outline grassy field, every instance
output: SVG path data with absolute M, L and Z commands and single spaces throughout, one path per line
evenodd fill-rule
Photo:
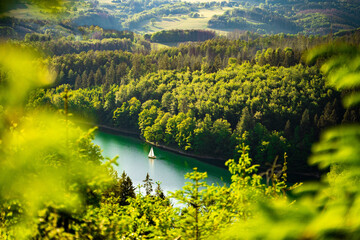
M 30 5 L 26 5 L 27 7 L 28 8 L 23 8 L 11 10 L 5 14 L 7 16 L 14 17 L 22 19 L 44 19 L 49 18 L 49 14 L 47 14 L 42 10 L 35 6 Z
M 163 30 L 184 29 L 201 29 L 214 30 L 207 28 L 207 24 L 213 15 L 220 15 L 230 8 L 224 8 L 222 9 L 200 9 L 199 11 L 200 17 L 196 18 L 192 18 L 186 15 L 169 17 L 164 17 L 154 22 L 153 24 L 149 22 L 144 22 L 141 28 L 135 30 L 140 33 L 150 33 L 159 31 Z M 216 30 L 220 34 L 226 33 L 226 31 Z
M 160 43 L 151 43 L 151 49 L 154 50 L 158 50 L 171 47 L 176 46 L 179 44 L 177 43 L 162 44 Z

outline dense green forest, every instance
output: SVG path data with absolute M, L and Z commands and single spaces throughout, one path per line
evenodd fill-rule
M 84 118 L 89 118 L 100 124 L 137 133 L 148 141 L 204 156 L 226 159 L 239 156 L 237 147 L 241 141 L 250 146 L 250 157 L 256 159 L 257 163 L 271 163 L 286 151 L 289 157 L 290 175 L 291 179 L 298 179 L 304 173 L 316 176 L 316 171 L 308 169 L 307 160 L 312 145 L 318 138 L 320 132 L 333 125 L 359 121 L 359 108 L 354 108 L 345 110 L 342 106 L 340 99 L 342 93 L 326 86 L 317 64 L 308 65 L 304 61 L 307 48 L 322 43 L 328 42 L 331 36 L 319 37 L 308 37 L 300 35 L 274 35 L 266 37 L 246 33 L 239 36 L 238 40 L 218 38 L 199 43 L 189 43 L 166 49 L 155 51 L 146 50 L 133 52 L 115 51 L 92 51 L 54 56 L 46 60 L 57 73 L 56 87 L 46 90 L 38 90 L 30 96 L 28 107 L 46 106 L 56 109 L 63 108 L 63 93 L 65 88 L 70 89 L 69 104 L 70 111 Z M 351 44 L 357 44 L 359 32 L 351 32 L 335 37 L 335 41 L 346 41 Z M 58 45 L 54 40 L 45 43 Z M 32 43 L 33 47 L 45 42 Z
M 50 31 L 38 31 L 38 27 L 49 23 L 29 21 L 34 32 L 19 32 L 12 19 L 4 17 L 11 24 L 3 28 L 5 37 L 18 36 L 17 40 L 11 39 L 0 44 L 0 239 L 319 239 L 358 239 L 360 235 L 359 142 L 360 32 L 353 28 L 324 36 L 296 34 L 261 35 L 253 32 L 234 32 L 227 37 L 210 37 L 214 33 L 206 31 L 164 31 L 143 37 L 123 29 L 109 30 L 97 26 L 75 27 L 68 22 L 60 27 L 69 34 L 65 37 L 60 37 Z M 183 188 L 164 194 L 159 182 L 154 183 L 149 174 L 144 177 L 143 184 L 136 189 L 125 172 L 119 174 L 113 169 L 117 159 L 104 159 L 100 147 L 93 143 L 95 129 L 83 130 L 72 121 L 77 117 L 122 130 L 132 131 L 148 141 L 204 156 L 228 159 L 225 164 L 232 176 L 230 186 L 208 185 L 206 181 L 207 173 L 200 172 L 195 168 L 184 176 L 188 181 Z M 145 12 L 151 17 L 154 11 L 165 11 L 177 6 L 174 11 L 195 11 L 194 6 L 211 7 L 248 6 L 246 1 L 232 2 L 190 3 L 145 0 L 141 1 L 113 1 L 107 8 L 117 7 L 138 14 L 139 20 Z M 79 6 L 71 2 L 37 0 L 25 2 L 45 12 L 82 11 L 85 18 L 93 14 L 101 4 L 97 1 L 80 1 Z M 190 42 L 158 50 L 152 50 L 150 41 L 157 41 L 158 33 L 164 38 L 178 36 L 185 41 L 191 41 L 199 35 L 211 38 L 203 42 Z M 254 4 L 280 8 L 286 2 L 290 7 L 294 1 L 254 1 Z M 324 6 L 344 6 L 344 13 L 357 2 L 323 1 Z M 25 8 L 22 2 L 6 0 L 0 3 L 0 13 L 13 8 L 15 3 Z M 304 173 L 311 175 L 323 174 L 316 182 L 296 183 Z M 320 4 L 316 1 L 296 1 L 315 8 Z M 242 13 L 253 17 L 258 7 Z M 278 21 L 277 16 L 269 14 L 270 18 L 263 21 Z M 123 22 L 137 25 L 136 19 Z M 84 7 L 90 7 L 94 11 L 86 12 Z
M 84 133 L 69 121 L 68 109 L 72 93 L 65 90 L 59 98 L 63 99 L 64 109 L 61 113 L 46 109 L 32 109 L 25 105 L 29 90 L 50 83 L 56 79 L 35 53 L 25 48 L 7 44 L 0 47 L 1 61 L 2 70 L 1 81 L 1 153 L 1 203 L 0 234 L 3 239 L 177 239 L 273 239 L 273 233 L 279 239 L 356 239 L 359 235 L 358 224 L 359 196 L 358 173 L 359 129 L 358 125 L 341 126 L 325 132 L 322 136 L 321 141 L 314 146 L 311 161 L 323 168 L 330 167 L 330 171 L 320 184 L 296 184 L 292 186 L 287 185 L 288 155 L 280 157 L 281 166 L 274 165 L 265 176 L 257 174 L 258 165 L 252 165 L 248 147 L 243 141 L 238 144 L 239 160 L 229 160 L 226 164 L 232 176 L 231 186 L 208 186 L 205 181 L 207 174 L 196 170 L 184 176 L 190 180 L 183 188 L 165 196 L 158 182 L 155 187 L 149 175 L 145 176 L 144 183 L 137 192 L 125 172 L 119 178 L 111 167 L 117 158 L 104 160 L 98 147 L 91 142 L 93 130 Z M 359 92 L 350 90 L 359 85 L 358 69 L 359 48 L 340 45 L 331 45 L 312 51 L 308 57 L 309 61 L 331 56 L 322 69 L 328 77 L 328 85 L 347 92 L 342 99 L 347 110 L 359 104 Z M 173 206 L 172 200 L 182 203 L 183 207 Z M 153 101 L 148 103 L 150 110 L 156 105 Z M 244 68 L 245 66 L 234 65 L 233 67 Z M 286 194 L 292 189 L 292 195 Z

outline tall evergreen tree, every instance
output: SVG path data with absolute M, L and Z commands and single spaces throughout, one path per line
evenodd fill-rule
M 165 199 L 166 198 L 165 194 L 164 194 L 162 189 L 161 188 L 160 184 L 161 184 L 160 182 L 156 182 L 156 186 L 157 185 L 155 190 L 156 196 L 162 199 Z
M 116 75 L 114 63 L 112 62 L 110 66 L 107 70 L 105 77 L 105 84 L 106 86 L 110 86 L 115 83 Z
M 93 70 L 91 70 L 88 76 L 87 87 L 89 88 L 93 86 L 94 86 L 95 78 Z
M 101 85 L 102 83 L 103 76 L 100 68 L 98 68 L 94 76 L 94 85 L 97 86 Z
M 81 88 L 81 84 L 82 80 L 80 76 L 81 75 L 77 75 L 75 82 L 75 89 L 77 89 Z
M 248 107 L 244 107 L 246 108 L 243 108 L 241 117 L 239 122 L 238 123 L 236 128 L 238 133 L 239 133 L 241 136 L 244 131 L 248 131 L 252 129 L 254 127 L 255 123 L 253 118 L 250 114 Z
M 66 78 L 68 78 L 68 82 L 69 84 L 73 84 L 74 82 L 75 75 L 72 69 L 70 69 L 68 73 L 68 77 Z
M 336 111 L 334 108 L 333 104 L 332 104 L 329 102 L 328 102 L 325 107 L 324 112 L 320 117 L 318 123 L 318 127 L 321 129 L 327 128 L 327 127 L 336 125 L 337 120 L 337 116 Z
M 305 109 L 302 115 L 302 117 L 300 123 L 300 128 L 302 132 L 302 134 L 306 134 L 309 131 L 310 127 L 310 121 L 309 110 L 307 109 Z
M 284 134 L 287 139 L 291 139 L 293 134 L 292 133 L 291 124 L 290 120 L 287 120 L 284 130 Z
M 119 185 L 120 187 L 119 189 L 120 197 L 119 201 L 120 205 L 128 205 L 127 199 L 130 198 L 135 198 L 135 188 L 133 185 L 131 178 L 123 171 L 122 175 L 119 181 Z
M 124 206 L 129 204 L 127 201 L 128 198 L 134 198 L 136 197 L 135 192 L 135 188 L 132 183 L 132 181 L 129 176 L 128 177 L 124 170 L 120 178 L 119 179 L 117 175 L 116 172 L 114 177 L 115 181 L 114 183 L 103 195 L 105 202 L 108 198 L 112 197 L 116 198 L 118 204 Z
M 87 88 L 88 84 L 88 76 L 86 71 L 85 70 L 81 76 L 81 81 L 80 88 L 84 88 L 83 89 Z
M 152 186 L 153 183 L 151 178 L 150 177 L 148 173 L 147 174 L 145 180 L 142 182 L 144 182 L 144 186 L 146 193 L 146 195 L 151 195 L 152 191 L 153 191 Z

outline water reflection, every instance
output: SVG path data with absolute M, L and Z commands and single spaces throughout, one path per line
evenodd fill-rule
M 150 177 L 153 176 L 155 176 L 155 160 L 151 158 L 147 158 L 149 159 L 149 173 Z
M 98 132 L 94 141 L 97 144 L 103 149 L 103 156 L 112 158 L 117 155 L 119 156 L 118 161 L 119 165 L 115 168 L 120 174 L 124 171 L 129 175 L 132 180 L 134 185 L 142 184 L 148 172 L 154 183 L 158 181 L 162 182 L 161 186 L 164 192 L 170 191 L 174 191 L 181 188 L 185 183 L 184 175 L 188 172 L 191 172 L 194 167 L 197 167 L 199 171 L 208 173 L 207 184 L 218 183 L 221 185 L 224 183 L 230 184 L 230 174 L 225 168 L 221 168 L 208 164 L 204 163 L 192 158 L 186 157 L 154 147 L 154 151 L 156 154 L 157 159 L 149 159 L 148 156 L 151 146 L 137 139 L 124 136 L 118 136 L 100 132 Z

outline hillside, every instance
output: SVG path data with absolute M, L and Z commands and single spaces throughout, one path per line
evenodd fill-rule
M 61 96 L 66 88 L 70 90 L 69 111 L 86 119 L 93 119 L 96 123 L 114 128 L 131 130 L 146 140 L 169 146 L 180 151 L 201 155 L 209 155 L 223 159 L 237 158 L 239 145 L 244 142 L 251 147 L 250 156 L 264 166 L 271 163 L 276 157 L 287 152 L 291 169 L 289 176 L 293 179 L 299 179 L 299 174 L 306 172 L 311 175 L 318 174 L 307 167 L 306 162 L 311 150 L 311 145 L 318 140 L 320 131 L 336 124 L 355 122 L 359 120 L 359 108 L 346 111 L 340 103 L 340 96 L 344 93 L 329 88 L 325 85 L 323 76 L 317 67 L 320 63 L 309 65 L 304 62 L 307 53 L 307 49 L 329 41 L 330 37 L 308 37 L 300 35 L 279 35 L 264 36 L 246 33 L 235 40 L 216 38 L 201 42 L 187 43 L 174 47 L 150 51 L 129 38 L 119 39 L 104 39 L 91 43 L 70 40 L 58 41 L 40 41 L 24 42 L 45 50 L 52 51 L 48 60 L 57 74 L 57 80 L 52 89 L 36 92 L 31 96 L 29 106 L 38 107 L 44 104 L 52 109 L 62 109 L 64 104 Z M 359 32 L 345 32 L 340 36 L 334 37 L 333 42 L 360 43 Z M 119 47 L 129 47 L 119 51 Z
M 104 0 L 100 1 L 92 0 L 84 0 L 80 1 L 69 2 L 57 11 L 57 15 L 50 17 L 42 10 L 33 6 L 22 4 L 2 14 L 0 25 L 3 37 L 12 37 L 23 38 L 26 33 L 39 33 L 52 32 L 58 36 L 79 35 L 77 27 L 95 25 L 105 29 L 122 30 L 127 30 L 142 34 L 175 29 L 199 29 L 215 31 L 220 34 L 224 34 L 234 31 L 249 31 L 261 34 L 284 33 L 320 34 L 322 35 L 337 32 L 341 30 L 350 30 L 360 27 L 360 18 L 357 14 L 360 10 L 360 3 L 356 1 L 311 1 L 303 0 L 299 1 L 287 0 L 245 1 L 202 1 L 154 0 L 116 1 Z

